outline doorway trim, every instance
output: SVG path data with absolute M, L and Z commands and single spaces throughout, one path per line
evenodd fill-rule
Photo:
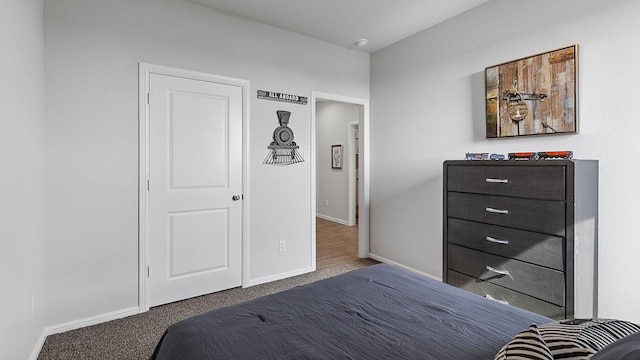
M 248 125 L 249 115 L 249 81 L 201 72 L 145 63 L 139 63 L 139 157 L 138 190 L 139 194 L 138 229 L 139 272 L 138 281 L 138 302 L 139 312 L 145 312 L 149 310 L 148 295 L 148 255 L 149 200 L 148 195 L 149 167 L 149 106 L 150 74 L 156 74 L 212 82 L 240 87 L 242 91 L 242 107 L 243 111 L 242 138 L 243 159 L 242 192 L 244 196 L 243 204 L 242 225 L 242 285 L 246 285 L 247 250 L 249 202 L 250 196 L 248 196 L 249 163 L 248 156 L 249 152 L 248 145 L 249 129 Z
M 347 218 L 349 227 L 357 224 L 357 219 L 356 206 L 357 202 L 356 195 L 357 194 L 356 187 L 356 179 L 359 175 L 355 173 L 357 167 L 354 159 L 356 154 L 355 150 L 355 136 L 356 130 L 359 126 L 359 121 L 353 121 L 348 123 L 347 128 L 347 132 L 348 136 L 347 141 L 347 153 L 349 161 L 345 162 L 348 174 L 348 216 Z
M 317 204 L 316 194 L 317 184 L 316 171 L 318 150 L 316 147 L 316 101 L 323 100 L 343 102 L 362 106 L 362 111 L 359 121 L 359 162 L 360 178 L 358 195 L 359 199 L 358 257 L 363 258 L 369 258 L 369 216 L 370 194 L 370 177 L 369 168 L 370 161 L 369 156 L 370 152 L 369 133 L 369 100 L 327 93 L 311 91 L 311 148 L 313 152 L 311 171 L 311 182 L 312 186 L 311 193 L 311 212 L 312 236 L 314 249 L 316 244 L 316 227 L 315 223 Z

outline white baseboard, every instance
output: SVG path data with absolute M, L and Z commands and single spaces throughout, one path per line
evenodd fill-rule
M 29 358 L 29 360 L 37 360 L 45 342 L 46 338 L 48 335 L 45 327 L 43 329 L 35 345 Z
M 287 272 L 273 275 L 259 278 L 253 279 L 248 280 L 246 284 L 243 284 L 243 288 L 249 287 L 261 284 L 284 279 L 291 277 L 300 275 L 315 271 L 315 267 L 307 267 L 309 268 L 298 269 L 294 271 Z
M 437 277 L 427 273 L 422 272 L 407 266 L 401 264 L 390 260 L 380 256 L 370 253 L 369 252 L 369 257 L 377 261 L 396 266 L 415 273 L 425 276 L 438 281 L 442 281 L 442 278 Z
M 350 226 L 354 226 L 348 222 L 350 221 L 348 221 L 344 220 L 317 213 L 316 216 L 322 219 L 338 223 L 343 225 Z
M 137 307 L 133 307 L 99 315 L 51 326 L 45 328 L 46 336 L 51 335 L 94 325 L 129 316 L 139 314 L 141 310 Z

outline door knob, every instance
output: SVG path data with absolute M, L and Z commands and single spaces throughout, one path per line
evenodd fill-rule
M 232 196 L 232 200 L 235 201 L 237 201 L 241 199 L 241 195 L 237 194 L 235 194 Z

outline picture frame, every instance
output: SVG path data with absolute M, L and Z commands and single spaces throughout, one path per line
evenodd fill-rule
M 342 169 L 343 160 L 343 156 L 342 145 L 332 145 L 331 148 L 331 165 L 332 169 Z
M 578 103 L 577 89 L 578 45 L 569 46 L 527 57 L 485 68 L 486 122 L 486 138 L 495 138 L 557 134 L 574 134 L 578 132 L 578 119 L 577 115 Z

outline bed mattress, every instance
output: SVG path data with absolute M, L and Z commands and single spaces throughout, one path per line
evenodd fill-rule
M 482 360 L 492 359 L 501 347 L 520 331 L 532 324 L 545 324 L 552 319 L 490 300 L 426 277 L 390 265 L 379 264 L 247 302 L 216 310 L 184 320 L 169 327 L 156 347 L 152 360 L 205 359 L 448 359 Z

